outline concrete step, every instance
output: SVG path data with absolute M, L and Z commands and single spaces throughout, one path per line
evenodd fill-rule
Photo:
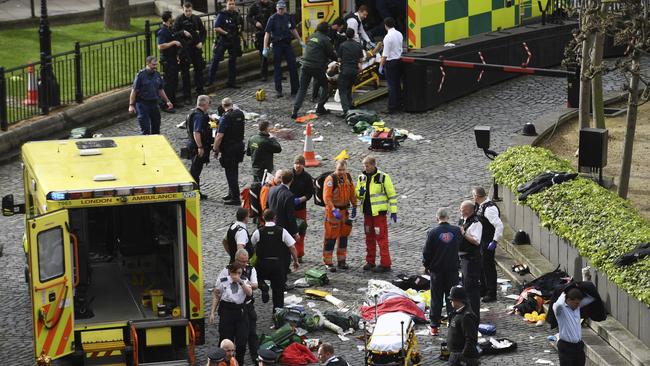
M 590 328 L 583 328 L 583 340 L 585 344 L 585 352 L 588 359 L 588 364 L 600 366 L 617 365 L 623 366 L 628 365 L 641 366 L 650 365 L 646 358 L 650 353 L 647 347 L 630 333 L 619 323 L 609 316 L 604 322 L 589 322 Z M 496 257 L 497 263 L 505 273 L 509 274 L 514 281 L 521 284 L 524 280 L 529 281 L 533 278 L 554 270 L 556 267 L 538 252 L 536 248 L 531 245 L 516 245 L 512 244 L 513 233 L 509 226 L 506 219 L 502 217 L 504 224 L 504 237 L 499 246 Z M 527 264 L 532 274 L 522 277 L 512 272 L 511 267 L 513 263 L 522 264 Z

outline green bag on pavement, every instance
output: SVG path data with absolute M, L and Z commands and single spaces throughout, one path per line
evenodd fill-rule
M 275 330 L 273 334 L 269 336 L 263 334 L 260 338 L 260 348 L 269 349 L 273 350 L 276 354 L 280 355 L 285 348 L 292 343 L 297 342 L 301 343 L 301 339 L 295 332 L 295 328 L 291 324 L 287 323 Z
M 344 330 L 347 330 L 351 328 L 357 330 L 359 329 L 359 323 L 361 319 L 358 315 L 354 314 L 348 314 L 338 311 L 328 310 L 323 313 L 326 319 L 340 327 Z
M 365 131 L 370 127 L 371 127 L 371 124 L 365 121 L 359 121 L 354 125 L 353 130 L 356 133 L 361 133 Z
M 305 271 L 305 278 L 310 285 L 311 286 L 322 286 L 328 284 L 329 282 L 326 272 L 316 269 L 312 268 Z

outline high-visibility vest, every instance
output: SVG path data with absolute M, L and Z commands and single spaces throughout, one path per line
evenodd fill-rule
M 366 195 L 370 194 L 371 215 L 375 216 L 382 212 L 393 213 L 397 213 L 397 198 L 393 184 L 389 175 L 378 170 L 370 178 L 369 190 L 366 190 L 367 186 L 366 182 L 367 176 L 364 174 L 360 174 L 357 181 L 356 190 L 357 197 L 363 210 L 363 205 Z M 360 194 L 362 191 L 364 194 Z

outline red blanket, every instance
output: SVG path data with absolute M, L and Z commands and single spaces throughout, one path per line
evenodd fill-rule
M 415 302 L 408 298 L 400 296 L 396 296 L 385 301 L 377 305 L 377 316 L 393 312 L 403 312 L 414 316 L 416 321 L 426 322 L 424 312 L 417 306 Z M 375 313 L 375 306 L 361 306 L 361 314 L 364 319 L 369 320 L 374 319 Z
M 292 366 L 296 366 L 307 365 L 313 363 L 318 362 L 318 360 L 310 350 L 305 346 L 299 343 L 292 343 L 284 349 L 282 354 L 281 361 L 283 365 Z

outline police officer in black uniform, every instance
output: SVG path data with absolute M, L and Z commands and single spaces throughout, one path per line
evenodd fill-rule
M 268 59 L 262 55 L 264 47 L 264 37 L 265 33 L 264 30 L 269 18 L 276 11 L 275 4 L 272 0 L 260 0 L 250 6 L 247 16 L 247 20 L 251 26 L 255 31 L 255 46 L 260 55 L 260 77 L 262 81 L 266 81 L 268 76 Z
M 295 246 L 295 239 L 291 236 L 287 230 L 279 226 L 275 225 L 275 213 L 270 209 L 266 209 L 263 214 L 265 225 L 254 232 L 251 238 L 251 243 L 256 246 L 258 281 L 262 295 L 263 302 L 268 302 L 268 287 L 264 280 L 270 280 L 273 300 L 273 308 L 280 308 L 284 306 L 284 292 L 287 275 L 285 259 L 285 254 L 288 247 L 292 257 L 294 270 L 299 268 L 297 253 Z
M 226 266 L 227 275 L 218 277 L 213 290 L 213 298 L 209 320 L 209 324 L 214 324 L 216 319 L 215 312 L 218 308 L 219 322 L 219 340 L 220 344 L 224 339 L 232 340 L 237 349 L 236 358 L 239 364 L 243 365 L 246 346 L 248 338 L 248 315 L 245 307 L 246 303 L 246 299 L 251 297 L 253 290 L 250 281 L 243 272 L 244 267 L 236 262 Z
M 503 224 L 500 218 L 500 211 L 498 207 L 487 195 L 484 187 L 474 187 L 472 193 L 476 206 L 476 215 L 480 219 L 483 228 L 481 244 L 482 258 L 481 293 L 483 303 L 492 302 L 497 301 L 497 275 L 495 259 L 495 252 L 498 242 L 501 238 L 503 233 Z
M 176 99 L 176 92 L 178 84 L 179 63 L 178 58 L 178 52 L 182 45 L 179 41 L 175 39 L 172 29 L 173 20 L 171 11 L 164 11 L 161 17 L 163 24 L 157 34 L 158 44 L 158 48 L 160 52 L 160 62 L 164 72 L 163 76 L 164 82 L 164 89 L 170 101 L 178 108 L 179 104 Z M 173 109 L 164 108 L 163 111 L 174 112 Z
M 192 2 L 185 2 L 183 5 L 183 14 L 179 15 L 175 20 L 172 28 L 174 32 L 183 38 L 183 52 L 186 54 L 181 58 L 181 62 L 188 61 L 183 65 L 181 65 L 181 69 L 189 72 L 189 63 L 193 64 L 194 70 L 195 92 L 200 95 L 204 93 L 203 72 L 205 67 L 205 63 L 202 52 L 203 47 L 207 34 L 207 32 L 200 17 L 192 14 Z M 189 74 L 187 74 L 187 81 L 183 72 L 183 87 L 186 94 L 186 98 L 189 98 L 190 92 Z
M 161 121 L 160 113 L 158 103 L 160 97 L 169 109 L 173 109 L 173 103 L 168 99 L 163 87 L 163 81 L 161 76 L 156 70 L 158 62 L 156 56 L 147 56 L 146 61 L 146 67 L 138 72 L 133 83 L 129 99 L 129 113 L 137 112 L 137 119 L 143 135 L 154 134 L 159 134 Z
M 481 266 L 481 255 L 480 246 L 482 234 L 482 224 L 475 214 L 474 207 L 474 202 L 467 200 L 461 203 L 460 209 L 461 217 L 461 227 L 462 241 L 459 247 L 459 252 L 460 264 L 463 282 L 463 286 L 467 294 L 468 299 L 468 303 L 478 318 L 480 309 L 480 288 Z
M 352 105 L 352 88 L 357 79 L 359 73 L 361 69 L 361 62 L 363 58 L 363 46 L 354 40 L 355 32 L 351 27 L 346 30 L 347 40 L 340 44 L 338 51 L 340 66 L 340 72 L 337 81 L 342 109 L 341 117 L 345 118 Z
M 479 319 L 477 315 L 479 311 L 473 311 L 468 304 L 467 295 L 464 287 L 453 287 L 450 293 L 450 297 L 454 311 L 450 319 L 448 333 L 447 343 L 450 354 L 448 362 L 448 366 L 475 366 L 479 365 L 478 359 L 479 355 L 476 348 Z
M 233 101 L 229 98 L 224 98 L 221 103 L 224 112 L 220 120 L 218 130 L 213 147 L 215 158 L 219 158 L 220 165 L 224 168 L 229 190 L 229 194 L 223 197 L 224 203 L 228 205 L 234 205 L 239 206 L 241 203 L 238 182 L 238 168 L 243 159 L 245 151 L 244 134 L 244 115 L 241 110 L 233 108 Z M 218 156 L 221 152 L 221 157 Z
M 213 142 L 212 134 L 209 124 L 209 119 L 208 110 L 210 102 L 209 96 L 205 95 L 200 95 L 197 99 L 197 106 L 189 113 L 187 120 L 187 129 L 189 141 L 188 147 L 192 161 L 190 169 L 190 173 L 196 182 L 200 190 L 200 175 L 203 169 L 203 165 L 209 163 L 209 150 Z M 200 192 L 200 199 L 205 199 L 208 197 L 204 193 Z
M 241 30 L 243 26 L 243 19 L 236 10 L 235 0 L 227 0 L 226 10 L 220 12 L 217 16 L 214 23 L 214 28 L 219 37 L 213 48 L 213 59 L 209 68 L 208 81 L 207 85 L 212 84 L 215 80 L 216 75 L 220 61 L 222 60 L 226 49 L 229 55 L 228 64 L 228 79 L 227 86 L 231 88 L 238 88 L 235 81 L 236 75 L 236 59 L 242 55 L 240 36 Z

